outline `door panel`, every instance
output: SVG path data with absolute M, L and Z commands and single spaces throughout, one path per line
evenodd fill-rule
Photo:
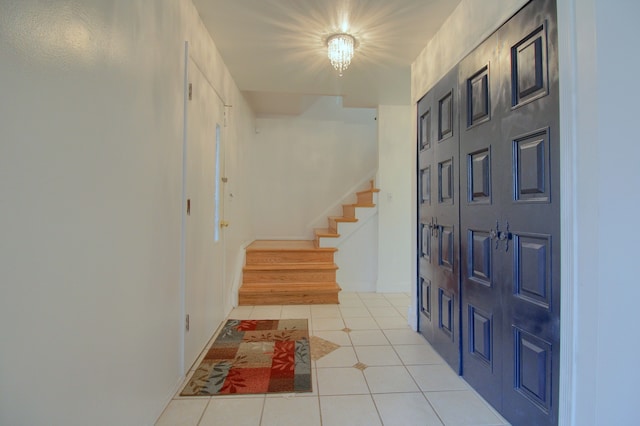
M 459 190 L 458 167 L 459 146 L 457 100 L 457 69 L 452 69 L 418 104 L 419 139 L 418 143 L 419 209 L 420 248 L 419 273 L 421 310 L 419 326 L 420 331 L 456 372 L 460 370 L 460 342 L 459 319 L 460 314 L 459 263 L 459 234 L 458 227 L 459 215 L 458 194 Z
M 499 107 L 502 97 L 499 60 L 500 42 L 495 33 L 462 61 L 459 66 L 459 84 L 461 96 L 460 171 L 463 188 L 461 195 L 460 224 L 463 235 L 461 242 L 462 328 L 463 376 L 486 400 L 499 409 L 502 403 L 502 366 L 503 360 L 501 330 L 503 322 L 502 297 L 504 285 L 499 266 L 495 244 L 496 221 L 499 219 L 503 194 L 496 190 L 505 166 L 503 160 L 497 156 L 496 146 L 499 142 L 500 124 L 502 112 Z
M 559 103 L 558 88 L 557 35 L 554 0 L 532 2 L 500 29 L 498 33 L 504 46 L 501 59 L 503 85 L 510 91 L 511 104 L 503 107 L 501 156 L 510 175 L 501 181 L 500 193 L 509 198 L 502 208 L 501 223 L 508 238 L 500 242 L 500 252 L 503 257 L 502 274 L 508 285 L 504 294 L 505 318 L 502 333 L 504 343 L 505 361 L 503 367 L 503 415 L 514 424 L 556 424 L 558 408 L 560 295 L 559 152 Z
M 417 173 L 418 179 L 418 270 L 419 331 L 429 342 L 433 341 L 434 330 L 437 326 L 437 315 L 432 315 L 436 309 L 433 302 L 437 297 L 432 285 L 433 275 L 432 262 L 433 258 L 432 254 L 434 226 L 432 201 L 436 201 L 433 199 L 432 182 L 436 182 L 433 176 L 434 164 L 434 152 L 433 109 L 433 94 L 429 93 L 418 102 L 418 139 L 417 143 L 418 155 Z

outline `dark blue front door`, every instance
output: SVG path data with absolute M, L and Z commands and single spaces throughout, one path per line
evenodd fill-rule
M 558 422 L 560 299 L 559 111 L 556 9 L 555 0 L 533 0 L 464 59 L 418 102 L 419 266 L 420 330 L 455 370 L 459 366 L 462 376 L 509 421 L 518 425 L 554 425 Z
M 458 111 L 458 70 L 454 68 L 421 100 L 418 107 L 420 128 L 419 133 L 419 208 L 420 248 L 419 270 L 420 294 L 420 331 L 454 370 L 460 372 L 460 322 L 459 239 L 459 174 L 458 170 L 459 156 Z
M 461 166 L 463 186 L 461 208 L 461 257 L 463 356 L 463 376 L 513 424 L 527 425 L 557 424 L 560 302 L 559 135 L 557 33 L 554 0 L 533 0 L 504 25 L 460 64 L 461 116 Z

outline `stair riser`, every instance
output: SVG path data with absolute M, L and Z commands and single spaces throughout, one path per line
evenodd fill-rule
M 367 193 L 361 193 L 357 194 L 357 200 L 358 204 L 372 204 L 373 202 L 373 193 L 369 192 L 365 192 Z
M 343 216 L 346 217 L 355 218 L 355 207 L 352 205 L 343 205 Z
M 307 282 L 335 282 L 336 278 L 336 270 L 322 271 L 318 271 L 308 270 L 310 271 L 298 270 L 287 271 L 279 270 L 273 271 L 244 271 L 243 276 L 243 283 L 284 283 Z
M 344 238 L 340 237 L 338 238 L 319 238 L 317 243 L 319 248 L 337 248 L 342 242 Z
M 298 251 L 294 252 L 278 251 L 255 251 L 246 253 L 246 265 L 264 264 L 291 263 L 334 263 L 334 251 Z
M 338 304 L 338 294 L 341 290 L 340 286 L 333 282 L 326 282 L 324 283 L 277 284 L 272 283 L 258 284 L 246 284 L 239 290 L 239 305 L 263 305 L 286 304 Z
M 336 292 L 324 293 L 313 293 L 297 292 L 294 294 L 279 294 L 275 295 L 253 294 L 239 294 L 239 305 L 289 305 L 312 304 L 339 304 L 338 293 Z

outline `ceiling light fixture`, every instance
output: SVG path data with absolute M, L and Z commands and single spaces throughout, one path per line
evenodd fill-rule
M 345 33 L 333 34 L 327 39 L 328 53 L 328 57 L 333 67 L 338 71 L 340 76 L 342 76 L 344 72 L 348 67 L 354 54 L 355 42 L 355 38 L 349 34 Z

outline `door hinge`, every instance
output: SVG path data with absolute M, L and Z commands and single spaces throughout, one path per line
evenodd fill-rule
M 185 328 L 187 332 L 189 331 L 190 327 L 190 317 L 188 313 L 186 316 L 185 324 Z
M 192 84 L 193 83 L 189 83 L 188 88 L 188 99 L 191 100 L 192 100 L 193 89 Z

